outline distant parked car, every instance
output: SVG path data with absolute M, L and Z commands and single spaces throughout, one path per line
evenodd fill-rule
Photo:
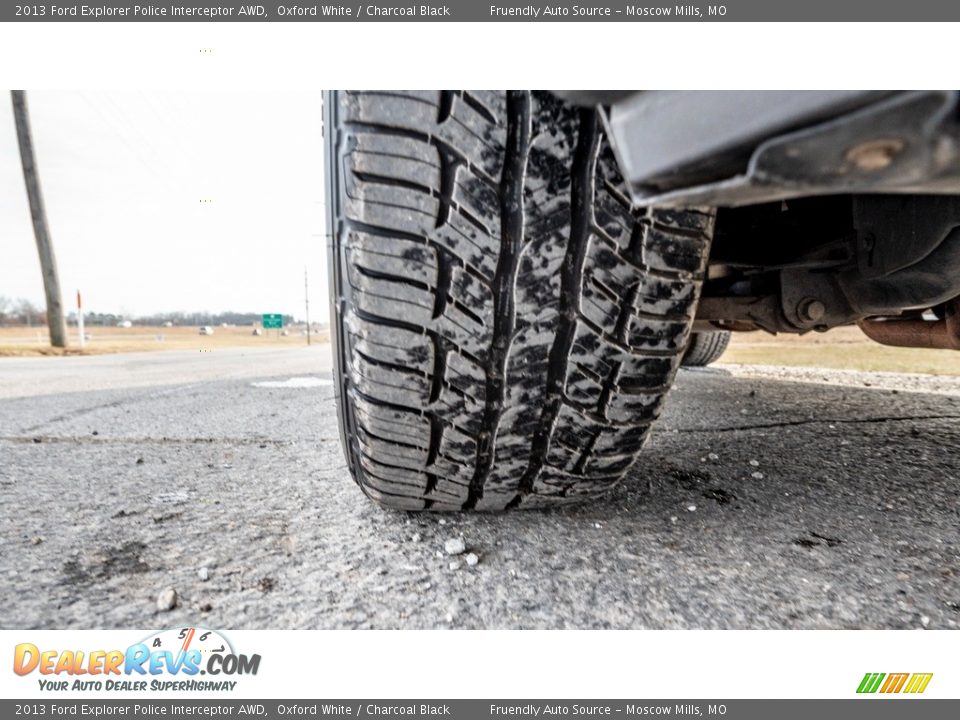
M 201 326 L 199 329 L 199 334 L 202 336 L 210 336 L 214 334 L 214 329 L 210 326 Z
M 261 336 L 262 334 L 262 330 L 258 327 L 254 327 L 252 333 L 253 336 Z
M 123 320 L 125 321 L 120 321 L 117 323 L 117 327 L 120 328 L 131 328 L 132 326 L 132 322 L 128 320 Z
M 171 321 L 167 321 L 163 323 L 163 327 L 168 328 L 173 327 L 173 322 Z

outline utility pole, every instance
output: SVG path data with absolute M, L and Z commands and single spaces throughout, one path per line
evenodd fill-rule
M 25 93 L 21 90 L 12 90 L 11 95 L 24 177 L 43 277 L 46 301 L 46 312 L 51 345 L 60 348 L 66 348 L 67 344 L 66 326 L 55 256 L 49 234 L 33 149 Z
M 304 281 L 305 289 L 305 308 L 307 332 L 307 342 L 308 346 L 311 345 L 311 331 L 309 309 L 308 270 L 305 268 L 304 276 L 305 282 Z

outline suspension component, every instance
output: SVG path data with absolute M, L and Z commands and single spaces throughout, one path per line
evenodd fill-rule
M 900 347 L 960 350 L 960 296 L 944 305 L 943 319 L 925 320 L 921 318 L 899 319 L 868 318 L 859 321 L 858 325 L 869 338 L 881 344 Z

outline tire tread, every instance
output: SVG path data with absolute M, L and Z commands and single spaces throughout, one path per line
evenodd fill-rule
M 713 211 L 639 210 L 631 207 L 595 111 L 572 109 L 547 93 L 446 91 L 410 92 L 332 92 L 328 134 L 332 214 L 331 268 L 338 342 L 341 422 L 349 463 L 358 485 L 376 502 L 396 509 L 483 510 L 553 506 L 600 494 L 618 482 L 635 462 L 686 348 L 712 233 Z

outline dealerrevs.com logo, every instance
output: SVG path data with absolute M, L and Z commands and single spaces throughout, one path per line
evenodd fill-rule
M 933 677 L 932 673 L 868 673 L 864 675 L 857 689 L 857 694 L 871 694 L 875 693 L 892 694 L 902 693 L 909 694 L 919 694 L 924 692 Z
M 28 642 L 15 645 L 13 669 L 17 675 L 25 677 L 36 674 L 40 689 L 44 691 L 95 691 L 102 690 L 126 692 L 157 691 L 233 691 L 237 684 L 236 676 L 257 675 L 261 659 L 259 654 L 238 654 L 224 636 L 215 631 L 197 627 L 189 627 L 162 631 L 124 649 L 109 650 L 47 649 Z

